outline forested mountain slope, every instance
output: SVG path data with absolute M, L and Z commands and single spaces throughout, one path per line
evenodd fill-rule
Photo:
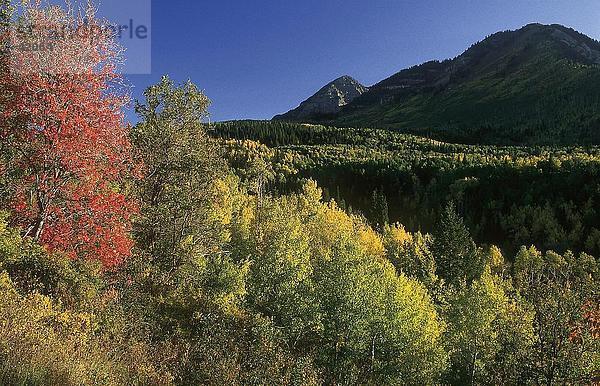
M 324 119 L 316 116 L 294 120 L 331 124 L 341 126 L 392 128 L 445 140 L 470 143 L 509 144 L 577 144 L 600 143 L 600 86 L 600 43 L 571 29 L 558 25 L 530 24 L 518 30 L 497 33 L 472 46 L 461 55 L 451 60 L 429 62 L 402 71 L 370 87 L 368 91 L 348 104 L 334 118 Z

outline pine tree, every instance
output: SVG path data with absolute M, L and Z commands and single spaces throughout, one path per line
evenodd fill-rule
M 462 219 L 457 213 L 454 202 L 449 202 L 442 214 L 434 234 L 433 252 L 435 257 L 438 275 L 447 282 L 456 285 L 465 282 L 470 283 L 481 276 L 484 264 L 483 259 Z
M 387 200 L 383 189 L 379 190 L 376 189 L 373 193 L 372 198 L 371 205 L 372 219 L 373 223 L 378 230 L 382 230 L 385 225 L 389 224 L 389 212 Z

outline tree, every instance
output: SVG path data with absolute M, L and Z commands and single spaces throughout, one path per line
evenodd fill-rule
M 523 247 L 516 256 L 514 267 L 515 286 L 532 306 L 535 312 L 534 322 L 535 342 L 530 364 L 534 377 L 534 382 L 550 385 L 560 383 L 589 383 L 599 370 L 600 358 L 600 346 L 594 335 L 593 325 L 589 323 L 589 305 L 597 301 L 598 285 L 598 265 L 594 258 L 583 253 L 576 257 L 570 252 L 560 255 L 552 251 L 542 254 L 533 247 L 527 248 Z
M 443 325 L 426 290 L 420 283 L 403 275 L 398 276 L 390 263 L 361 252 L 350 239 L 339 240 L 332 248 L 328 259 L 321 260 L 315 268 L 315 282 L 322 317 L 323 331 L 318 349 L 320 362 L 327 370 L 327 381 L 333 384 L 434 384 L 447 362 L 441 339 Z
M 533 340 L 532 312 L 519 301 L 510 298 L 504 288 L 506 285 L 487 268 L 481 279 L 474 281 L 472 285 L 452 293 L 449 297 L 449 307 L 446 315 L 449 326 L 446 336 L 451 362 L 447 376 L 449 382 L 456 385 L 497 384 L 520 384 L 525 382 L 526 363 Z
M 385 228 L 383 235 L 387 258 L 394 264 L 399 273 L 403 273 L 408 276 L 415 278 L 429 287 L 437 280 L 435 273 L 436 271 L 435 260 L 430 250 L 432 239 L 430 235 L 424 235 L 419 232 L 412 234 L 406 231 L 402 225 L 394 224 Z
M 136 109 L 141 119 L 130 134 L 135 153 L 144 165 L 143 178 L 137 181 L 135 189 L 141 204 L 141 211 L 133 229 L 139 250 L 138 266 L 133 266 L 134 272 L 148 272 L 139 279 L 143 288 L 141 296 L 158 308 L 153 318 L 159 319 L 166 332 L 194 324 L 191 315 L 202 315 L 202 312 L 235 313 L 238 303 L 245 292 L 245 277 L 247 270 L 245 261 L 233 261 L 230 253 L 222 248 L 229 237 L 224 223 L 230 221 L 233 193 L 237 188 L 235 181 L 229 180 L 215 144 L 207 135 L 203 121 L 207 116 L 208 99 L 191 81 L 179 86 L 165 76 L 159 84 L 149 87 L 145 92 L 145 101 L 136 103 Z
M 1 50 L 2 61 L 5 61 L 7 59 L 5 50 L 9 48 L 6 45 L 7 42 L 5 36 L 9 31 L 10 23 L 12 16 L 13 12 L 13 8 L 11 5 L 11 0 L 0 0 L 0 34 L 3 36 L 0 39 L 2 42 Z
M 318 324 L 317 305 L 311 276 L 313 272 L 309 243 L 309 233 L 305 231 L 305 225 L 297 207 L 297 203 L 294 197 L 287 197 L 264 199 L 260 207 L 254 205 L 259 197 L 254 197 L 246 204 L 255 208 L 247 238 L 242 238 L 232 242 L 235 260 L 249 259 L 250 268 L 247 283 L 247 301 L 253 309 L 272 319 L 274 324 L 283 331 L 290 341 L 291 347 L 295 348 L 314 338 Z M 237 230 L 236 235 L 242 234 Z
M 42 8 L 27 2 L 15 26 L 32 26 L 33 34 L 12 36 L 19 44 L 29 44 L 36 39 L 43 39 L 49 30 L 60 28 L 77 32 L 55 42 L 51 49 L 41 50 L 13 49 L 10 54 L 10 71 L 1 71 L 3 90 L 0 96 L 2 119 L 0 124 L 1 154 L 1 168 L 3 178 L 12 182 L 2 198 L 9 206 L 13 214 L 12 222 L 22 227 L 24 236 L 30 237 L 44 245 L 49 250 L 60 250 L 75 258 L 98 259 L 107 267 L 113 266 L 129 256 L 133 244 L 129 236 L 131 215 L 136 212 L 136 205 L 124 194 L 123 185 L 131 170 L 130 146 L 124 121 L 123 110 L 128 98 L 117 85 L 121 79 L 115 70 L 120 52 L 109 34 L 98 32 L 102 30 L 91 9 L 79 14 L 64 11 L 57 7 Z
M 435 258 L 438 275 L 448 283 L 455 285 L 465 282 L 469 283 L 479 278 L 483 270 L 484 264 L 484 260 L 482 255 L 478 250 L 468 231 L 462 219 L 457 213 L 453 202 L 449 202 L 442 214 L 434 234 L 433 253 Z
M 501 249 L 494 245 L 493 245 L 488 248 L 485 259 L 490 269 L 492 274 L 496 275 L 502 278 L 510 277 L 510 273 L 508 269 L 503 255 Z
M 9 63 L 10 59 L 9 54 L 10 41 L 9 36 L 11 23 L 11 13 L 10 0 L 0 0 L 0 80 L 6 77 L 10 70 Z M 7 206 L 6 200 L 11 187 L 12 181 L 9 180 L 7 174 L 4 170 L 4 166 L 0 162 L 0 203 L 3 207 Z M 5 111 L 7 106 L 5 106 L 10 100 L 10 91 L 4 83 L 0 81 L 0 112 Z M 0 151 L 6 151 L 3 144 L 0 143 Z
M 387 199 L 383 190 L 384 189 L 377 190 L 377 189 L 373 191 L 371 202 L 371 211 L 372 221 L 376 228 L 382 230 L 385 225 L 389 224 L 389 212 Z
M 162 77 L 161 82 L 145 90 L 145 101 L 135 104 L 141 122 L 133 128 L 130 135 L 136 154 L 144 164 L 143 179 L 137 181 L 135 188 L 141 203 L 141 213 L 135 225 L 135 235 L 140 255 L 128 267 L 128 278 L 133 277 L 135 282 L 127 288 L 127 303 L 141 315 L 152 339 L 173 348 L 173 370 L 182 384 L 256 384 L 261 378 L 284 384 L 298 371 L 307 377 L 307 384 L 315 375 L 308 360 L 304 363 L 287 351 L 280 333 L 271 321 L 243 307 L 249 281 L 247 255 L 240 257 L 232 247 L 233 241 L 242 242 L 242 236 L 231 225 L 237 210 L 254 212 L 256 207 L 241 190 L 237 179 L 228 174 L 215 143 L 208 137 L 203 120 L 207 117 L 208 99 L 191 81 L 178 86 L 167 77 Z M 277 273 L 265 258 L 266 275 L 275 281 Z M 281 309 L 285 306 L 284 298 L 268 304 Z M 269 281 L 259 283 L 249 283 L 267 286 Z
M 0 35 L 2 36 L 0 39 L 1 42 L 0 47 L 0 61 L 2 62 L 2 66 L 6 65 L 8 59 L 6 50 L 8 50 L 7 43 L 8 43 L 7 36 L 11 23 L 12 15 L 13 17 L 14 8 L 11 3 L 11 0 L 0 0 Z M 0 71 L 6 71 L 6 68 L 4 68 Z
M 144 164 L 143 177 L 136 186 L 141 205 L 141 217 L 135 226 L 135 237 L 141 247 L 165 273 L 174 270 L 188 257 L 206 253 L 218 244 L 213 227 L 208 218 L 211 197 L 210 187 L 217 178 L 224 175 L 217 149 L 206 133 L 203 120 L 208 114 L 209 99 L 190 81 L 178 87 L 165 75 L 158 84 L 150 87 L 144 92 L 145 102 L 136 102 L 136 111 L 140 118 L 140 123 L 132 128 L 130 136 L 136 154 Z
M 441 345 L 442 323 L 425 288 L 415 280 L 397 274 L 393 266 L 385 260 L 385 254 L 381 238 L 359 218 L 350 216 L 338 208 L 334 202 L 322 203 L 322 192 L 313 181 L 307 181 L 300 193 L 279 197 L 263 196 L 263 205 L 256 205 L 257 196 L 247 196 L 247 202 L 239 206 L 233 217 L 231 249 L 236 260 L 250 259 L 246 299 L 249 309 L 270 319 L 286 338 L 288 346 L 301 356 L 313 357 L 327 383 L 393 384 L 403 382 L 435 382 L 445 363 L 445 354 Z

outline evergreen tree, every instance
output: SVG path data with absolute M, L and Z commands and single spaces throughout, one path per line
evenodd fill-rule
M 453 202 L 449 202 L 443 212 L 434 235 L 433 251 L 436 262 L 437 270 L 438 275 L 450 284 L 457 285 L 464 282 L 469 283 L 479 278 L 483 270 L 484 264 L 482 255 L 478 250 L 471 236 L 462 219 L 458 214 Z
M 383 190 L 384 189 L 377 189 L 373 191 L 371 202 L 371 211 L 372 221 L 376 228 L 381 231 L 389 222 L 389 211 L 387 199 Z

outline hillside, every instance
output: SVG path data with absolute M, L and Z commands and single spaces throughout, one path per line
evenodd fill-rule
M 370 87 L 368 91 L 341 109 L 339 113 L 329 119 L 313 116 L 308 119 L 289 119 L 331 124 L 341 126 L 392 128 L 445 140 L 470 143 L 523 144 L 577 144 L 600 143 L 600 114 L 597 109 L 600 104 L 600 43 L 571 29 L 558 25 L 531 24 L 515 31 L 499 32 L 472 46 L 461 55 L 451 60 L 429 62 L 402 71 Z
M 522 244 L 563 252 L 567 250 L 581 251 L 600 256 L 600 222 L 596 213 L 600 213 L 600 196 L 597 182 L 600 177 L 600 147 L 477 146 L 446 143 L 384 129 L 362 128 L 341 128 L 280 122 L 240 121 L 221 123 L 214 126 L 212 135 L 223 140 L 232 166 L 244 178 L 252 178 L 248 171 L 256 158 L 262 159 L 270 166 L 264 174 L 278 191 L 294 191 L 304 178 L 314 179 L 323 187 L 326 199 L 331 198 L 349 210 L 363 214 L 375 225 L 380 214 L 373 210 L 373 199 L 376 192 L 386 200 L 388 209 L 384 215 L 392 222 L 399 221 L 412 231 L 432 231 L 440 211 L 448 200 L 456 202 L 470 227 L 477 242 L 495 244 L 514 254 Z
M 0 386 L 261 385 L 301 386 L 424 385 L 593 385 L 600 374 L 600 263 L 600 166 L 600 146 L 513 146 L 457 144 L 383 128 L 349 128 L 274 120 L 209 122 L 211 98 L 190 80 L 180 83 L 165 74 L 134 101 L 121 68 L 124 50 L 97 8 L 24 1 L 11 14 L 13 1 L 0 0 L 0 26 L 11 33 L 0 34 L 0 57 Z M 452 77 L 439 84 L 445 64 L 433 63 L 382 82 L 367 96 L 366 89 L 348 76 L 336 80 L 287 117 L 316 114 L 342 120 L 355 106 L 393 97 L 401 89 L 429 92 L 428 82 L 449 91 L 459 82 Z M 289 30 L 279 17 L 263 19 L 281 36 L 307 22 L 322 40 L 323 31 L 314 27 L 314 3 L 305 16 L 285 4 Z M 591 69 L 597 57 L 593 42 L 579 44 L 562 35 L 575 59 Z M 227 8 L 214 7 L 210 13 L 226 30 L 242 21 Z M 463 78 L 461 85 L 484 80 L 496 73 L 486 61 L 465 58 L 469 68 L 479 67 L 482 78 Z M 217 65 L 238 94 L 244 90 L 218 58 L 209 54 L 203 64 Z M 186 68 L 172 45 L 159 56 L 160 64 Z M 239 60 L 249 52 L 234 50 L 235 68 L 251 78 L 253 69 Z M 241 32 L 263 44 L 272 35 L 244 27 Z M 187 7 L 188 23 L 197 24 L 204 14 Z M 172 4 L 156 13 L 160 25 L 169 17 Z M 137 116 L 135 125 L 124 119 L 131 104 Z M 16 47 L 12 31 L 23 35 L 27 44 Z M 216 45 L 232 49 L 218 30 Z M 355 29 L 357 19 L 342 17 L 341 23 Z M 178 27 L 177 36 L 200 36 Z M 49 32 L 64 25 L 65 38 Z M 231 23 L 223 24 L 218 11 L 224 11 Z M 267 51 L 257 54 L 268 60 L 277 59 Z M 422 84 L 416 80 L 429 67 Z

